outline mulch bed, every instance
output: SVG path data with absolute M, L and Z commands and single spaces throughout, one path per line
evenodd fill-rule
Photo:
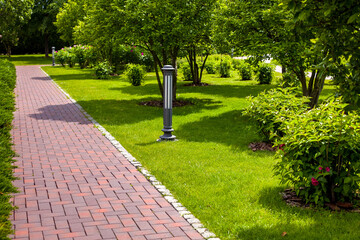
M 295 191 L 292 189 L 286 189 L 285 191 L 281 193 L 283 199 L 289 206 L 307 208 L 311 208 L 312 206 L 304 201 L 296 195 Z M 339 202 L 335 203 L 326 203 L 324 207 L 333 211 L 339 211 L 343 210 L 344 211 L 360 213 L 360 208 L 354 208 L 353 204 L 344 202 Z
M 163 101 L 161 100 L 149 100 L 151 101 L 140 102 L 139 105 L 155 107 L 163 107 Z M 176 100 L 178 101 L 173 101 L 173 107 L 181 107 L 189 105 L 193 105 L 193 103 L 189 101 L 181 100 Z
M 196 84 L 192 83 L 188 83 L 190 84 L 184 84 L 184 86 L 191 86 L 195 87 L 200 86 L 209 86 L 209 84 L 205 83 Z
M 276 151 L 276 148 L 274 148 L 272 143 L 260 142 L 254 142 L 249 144 L 249 148 L 253 151 L 257 151 L 261 150 L 266 151 Z

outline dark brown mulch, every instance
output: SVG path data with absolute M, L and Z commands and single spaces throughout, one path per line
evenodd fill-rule
M 201 86 L 209 86 L 209 84 L 205 83 L 196 84 L 192 83 L 188 83 L 190 84 L 184 84 L 184 86 L 194 86 L 192 87 Z
M 294 190 L 292 189 L 286 189 L 285 191 L 281 193 L 282 196 L 284 200 L 288 205 L 296 207 L 309 208 L 311 207 L 311 205 L 307 203 L 297 196 Z M 351 212 L 355 212 L 360 213 L 360 209 L 358 208 L 354 208 L 353 204 L 349 203 L 338 202 L 336 203 L 326 203 L 324 206 L 333 211 L 338 211 L 343 210 Z
M 253 151 L 265 150 L 268 151 L 274 151 L 276 150 L 271 143 L 261 142 L 254 142 L 249 144 L 249 148 Z
M 150 101 L 140 102 L 139 105 L 155 107 L 163 107 L 163 101 L 161 100 L 152 100 Z M 193 103 L 189 101 L 181 100 L 176 100 L 178 101 L 173 101 L 173 107 L 181 107 L 189 105 L 193 105 Z

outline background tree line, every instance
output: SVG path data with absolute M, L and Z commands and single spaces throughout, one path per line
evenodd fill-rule
M 1 5 L 0 13 L 8 19 L 0 23 L 0 32 L 3 51 L 21 53 L 42 52 L 47 54 L 51 45 L 89 44 L 96 48 L 100 59 L 111 61 L 116 53 L 116 47 L 122 44 L 135 45 L 151 53 L 155 63 L 154 68 L 157 74 L 159 89 L 162 94 L 160 70 L 165 63 L 176 66 L 178 57 L 186 57 L 190 67 L 194 84 L 200 84 L 203 70 L 208 54 L 215 49 L 219 52 L 229 53 L 231 48 L 239 55 L 252 56 L 253 64 L 270 57 L 278 61 L 287 72 L 300 81 L 303 95 L 311 98 L 310 107 L 316 106 L 327 76 L 332 76 L 339 87 L 339 92 L 347 101 L 355 104 L 359 103 L 360 84 L 359 73 L 360 69 L 359 54 L 360 5 L 357 0 L 325 0 L 321 1 L 309 0 L 196 0 L 161 0 L 40 0 L 33 2 L 29 0 L 21 1 L 15 0 Z M 177 74 L 174 73 L 174 91 L 176 91 Z M 200 54 L 204 56 L 202 63 L 196 58 Z

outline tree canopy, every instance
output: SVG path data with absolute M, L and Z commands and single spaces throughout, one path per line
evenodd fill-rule
M 5 47 L 9 56 L 11 55 L 11 47 L 17 44 L 18 40 L 18 35 L 21 29 L 21 26 L 27 22 L 30 18 L 32 11 L 32 7 L 35 1 L 31 0 L 9 0 L 11 1 L 4 0 L 0 0 L 0 14 L 1 18 L 0 25 L 0 30 L 1 40 Z

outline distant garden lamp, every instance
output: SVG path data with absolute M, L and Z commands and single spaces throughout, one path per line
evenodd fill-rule
M 172 135 L 172 133 L 174 130 L 172 127 L 172 107 L 173 85 L 173 73 L 175 69 L 170 65 L 166 65 L 162 68 L 163 74 L 164 95 L 163 112 L 163 122 L 164 126 L 162 130 L 165 133 L 160 137 L 159 141 L 172 141 L 176 139 L 176 136 Z
M 52 50 L 52 66 L 55 66 L 55 48 L 53 45 Z

